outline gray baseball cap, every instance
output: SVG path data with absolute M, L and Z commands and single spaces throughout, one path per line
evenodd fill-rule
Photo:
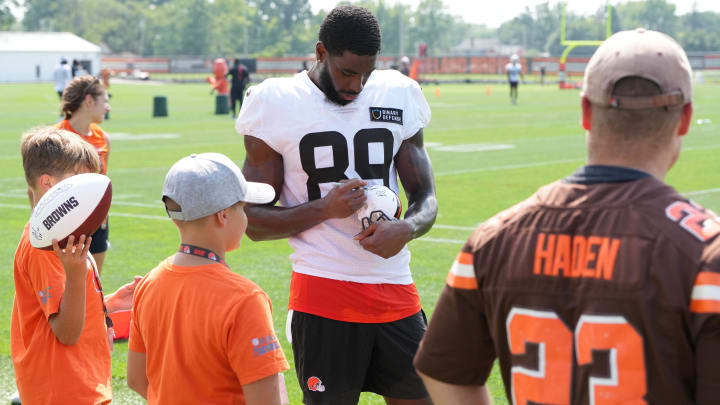
M 590 60 L 585 72 L 583 94 L 595 105 L 625 109 L 641 109 L 658 107 L 679 108 L 692 101 L 692 71 L 687 56 L 679 44 L 670 37 L 659 32 L 640 28 L 638 29 L 618 32 L 606 40 L 597 50 Z M 612 94 L 615 85 L 620 79 L 632 76 L 641 77 L 652 81 L 658 85 L 662 91 L 660 95 L 644 97 L 617 97 Z
M 246 181 L 238 166 L 225 155 L 217 153 L 192 154 L 180 160 L 172 166 L 166 176 L 163 188 L 163 199 L 168 196 L 180 206 L 181 211 L 167 211 L 170 218 L 185 221 L 191 221 L 213 214 L 240 202 L 262 204 L 271 202 L 275 196 L 275 189 L 268 184 Z

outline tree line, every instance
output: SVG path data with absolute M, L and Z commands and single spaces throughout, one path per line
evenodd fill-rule
M 676 39 L 687 52 L 705 52 L 720 51 L 720 13 L 712 12 L 700 12 L 695 5 L 689 13 L 678 16 L 675 5 L 665 0 L 644 0 L 619 3 L 612 7 L 611 26 L 612 32 L 642 27 L 666 33 Z M 546 54 L 557 56 L 561 54 L 564 48 L 561 44 L 560 32 L 562 4 L 545 2 L 531 8 L 527 7 L 522 13 L 511 20 L 504 23 L 497 29 L 497 35 L 501 42 L 522 45 L 530 55 Z M 605 40 L 607 7 L 599 7 L 592 15 L 579 15 L 568 12 L 566 19 L 566 40 Z M 577 48 L 573 53 L 593 53 L 595 48 Z
M 313 52 L 320 23 L 329 10 L 312 11 L 308 0 L 0 0 L 0 30 L 18 29 L 29 31 L 70 31 L 92 42 L 101 44 L 113 54 L 129 53 L 142 56 L 213 55 L 279 56 L 306 55 Z M 442 0 L 422 0 L 416 7 L 400 4 L 390 4 L 384 0 L 357 0 L 352 3 L 368 7 L 378 18 L 383 36 L 382 45 L 384 55 L 416 55 L 419 44 L 427 44 L 428 55 L 444 55 L 466 38 L 498 38 L 502 44 L 521 45 L 529 56 L 544 54 L 559 55 L 563 49 L 560 43 L 560 26 L 562 5 L 548 1 L 522 11 L 518 16 L 494 29 L 481 25 L 466 23 L 461 17 L 450 14 Z M 720 13 L 692 11 L 683 15 L 677 15 L 675 6 L 665 0 L 646 0 L 621 2 L 612 9 L 612 31 L 644 26 L 664 32 L 678 39 L 687 51 L 720 51 Z M 592 15 L 580 15 L 569 12 L 567 16 L 567 39 L 604 39 L 606 10 L 603 6 Z M 20 7 L 24 9 L 22 19 L 18 22 L 10 9 Z

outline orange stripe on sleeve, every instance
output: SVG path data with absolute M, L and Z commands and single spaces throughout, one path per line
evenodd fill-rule
M 706 271 L 699 272 L 694 285 L 711 285 L 720 286 L 720 274 L 712 272 Z
M 477 280 L 473 277 L 467 277 L 459 276 L 450 272 L 447 277 L 446 282 L 451 287 L 459 289 L 473 290 L 478 288 Z
M 470 253 L 461 251 L 458 255 L 456 259 L 456 261 L 462 264 L 472 265 L 473 263 L 473 255 Z
M 694 313 L 720 313 L 720 301 L 714 300 L 691 300 L 690 311 Z

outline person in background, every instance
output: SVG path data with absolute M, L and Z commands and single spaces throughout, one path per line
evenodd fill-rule
M 407 56 L 403 56 L 400 61 L 399 71 L 406 76 L 409 76 L 410 72 L 410 60 Z
M 79 62 L 75 59 L 73 59 L 71 67 L 72 78 L 75 78 L 77 74 L 77 72 L 80 67 L 80 66 Z
M 65 58 L 62 58 L 59 64 L 55 66 L 53 75 L 55 86 L 55 90 L 57 93 L 59 98 L 62 99 L 63 92 L 68 84 L 72 79 L 72 73 L 70 67 L 69 67 Z
M 510 61 L 505 67 L 505 69 L 509 84 L 510 88 L 510 96 L 512 104 L 517 104 L 518 94 L 518 86 L 519 78 L 522 77 L 523 82 L 525 81 L 523 72 L 522 71 L 522 66 L 519 62 L 519 58 L 517 54 L 513 54 L 510 59 Z
M 236 118 L 236 111 L 240 109 L 242 105 L 244 96 L 244 91 L 249 81 L 249 73 L 247 67 L 243 64 L 241 64 L 239 59 L 235 58 L 234 61 L 233 66 L 226 76 L 231 76 L 231 89 L 230 93 L 231 97 L 231 105 L 232 117 Z
M 63 94 L 62 112 L 65 118 L 55 126 L 79 135 L 85 141 L 91 144 L 99 154 L 101 160 L 100 173 L 107 175 L 110 146 L 110 138 L 99 126 L 104 120 L 105 114 L 110 111 L 107 91 L 97 78 L 90 76 L 78 76 L 70 82 Z M 109 227 L 107 218 L 99 229 L 92 236 L 92 242 L 90 249 L 97 263 L 98 273 L 102 273 L 106 252 L 109 246 Z

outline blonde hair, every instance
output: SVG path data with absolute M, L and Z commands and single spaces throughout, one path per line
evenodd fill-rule
M 83 76 L 75 77 L 67 86 L 64 90 L 62 96 L 62 112 L 67 120 L 80 108 L 80 107 L 88 94 L 96 98 L 100 96 L 106 91 L 99 79 L 89 75 L 85 75 Z
M 23 134 L 21 142 L 21 152 L 25 177 L 29 186 L 34 187 L 37 180 L 41 175 L 46 174 L 54 176 L 61 176 L 80 168 L 93 172 L 99 172 L 100 166 L 100 159 L 98 154 L 92 146 L 71 132 L 53 127 L 36 127 Z

